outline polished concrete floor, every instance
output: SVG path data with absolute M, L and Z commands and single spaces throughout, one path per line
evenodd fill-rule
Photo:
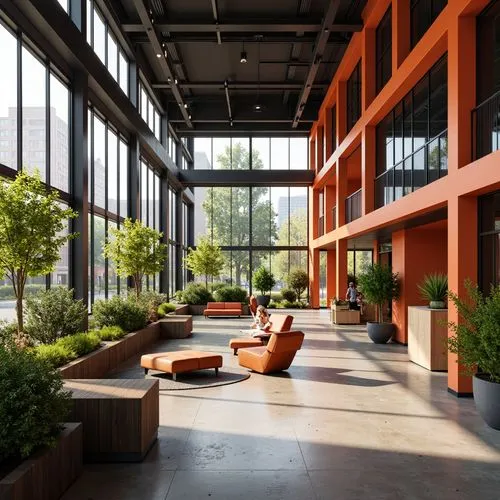
M 479 417 L 471 399 L 458 399 L 447 393 L 446 374 L 430 372 L 408 361 L 406 348 L 397 344 L 377 345 L 370 342 L 363 327 L 331 327 L 327 311 L 295 311 L 294 327 L 305 331 L 306 339 L 289 372 L 273 376 L 252 375 L 248 380 L 232 385 L 187 391 L 165 392 L 160 395 L 160 426 L 158 442 L 142 464 L 86 465 L 82 476 L 64 496 L 64 500 L 197 499 L 399 499 L 500 499 L 500 432 L 488 428 Z M 191 339 L 166 342 L 166 350 L 181 348 L 210 350 L 224 354 L 224 364 L 236 364 L 238 359 L 231 354 L 226 343 L 249 321 L 242 319 L 198 319 Z

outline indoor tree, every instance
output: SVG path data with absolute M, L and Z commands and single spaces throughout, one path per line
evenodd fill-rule
M 132 276 L 136 298 L 140 296 L 144 276 L 153 275 L 163 270 L 167 255 L 167 244 L 161 243 L 162 233 L 152 228 L 143 225 L 140 220 L 133 221 L 128 217 L 120 228 L 111 228 L 109 232 L 112 237 L 104 246 L 104 256 L 111 260 L 116 270 L 117 275 L 126 278 Z
M 287 284 L 289 288 L 295 291 L 298 300 L 300 301 L 303 293 L 309 286 L 309 277 L 306 271 L 299 269 L 295 269 L 290 272 L 287 278 Z
M 34 176 L 21 171 L 14 181 L 0 181 L 0 278 L 7 278 L 12 284 L 16 301 L 18 335 L 24 331 L 23 308 L 23 298 L 28 277 L 42 276 L 54 271 L 56 263 L 60 260 L 60 249 L 67 241 L 76 237 L 77 233 L 65 233 L 67 220 L 77 216 L 77 212 L 69 208 L 64 208 L 58 201 L 58 191 L 47 189 L 40 179 L 37 171 Z
M 219 246 L 211 244 L 208 237 L 201 237 L 196 248 L 197 249 L 189 248 L 188 254 L 184 260 L 185 266 L 196 276 L 205 276 L 205 284 L 208 288 L 208 281 L 209 277 L 215 277 L 219 276 L 224 266 L 225 262 L 222 252 Z

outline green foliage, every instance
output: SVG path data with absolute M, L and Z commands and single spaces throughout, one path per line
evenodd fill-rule
M 271 300 L 275 302 L 280 302 L 283 298 L 281 294 L 281 292 L 271 292 L 270 297 L 271 295 Z
M 12 284 L 16 301 L 18 333 L 24 330 L 23 303 L 27 278 L 45 275 L 53 271 L 60 257 L 60 248 L 70 239 L 74 238 L 77 234 L 65 232 L 65 227 L 68 219 L 76 217 L 77 213 L 71 209 L 63 208 L 58 201 L 58 192 L 54 190 L 47 190 L 38 174 L 31 176 L 21 171 L 13 182 L 0 182 L 0 251 L 0 279 L 7 278 Z
M 253 273 L 253 286 L 262 293 L 260 294 L 265 296 L 266 292 L 270 292 L 273 287 L 275 286 L 276 282 L 272 273 L 269 272 L 265 267 L 261 266 Z
M 210 302 L 215 300 L 210 292 L 203 284 L 191 282 L 187 284 L 186 288 L 182 292 L 181 303 L 185 304 L 194 305 L 205 305 Z
M 126 333 L 121 327 L 114 325 L 116 326 L 106 326 L 100 329 L 93 332 L 103 341 L 115 341 L 120 339 L 124 337 Z
M 127 218 L 119 229 L 113 227 L 109 231 L 112 237 L 104 246 L 104 256 L 110 259 L 114 266 L 118 275 L 124 278 L 132 276 L 137 298 L 141 293 L 144 276 L 153 275 L 161 271 L 167 258 L 167 245 L 161 243 L 162 233 L 152 228 L 143 225 L 140 220 L 133 221 Z
M 214 294 L 215 300 L 219 302 L 234 302 L 247 303 L 247 291 L 237 286 L 225 286 L 216 290 Z
M 448 297 L 452 301 L 458 312 L 460 319 L 459 323 L 449 322 L 448 327 L 454 333 L 448 340 L 449 351 L 458 355 L 461 363 L 469 374 L 475 373 L 476 366 L 482 373 L 488 374 L 492 382 L 500 383 L 500 285 L 491 288 L 490 296 L 484 297 L 477 287 L 473 286 L 470 281 L 466 281 L 465 286 L 468 293 L 468 300 L 461 299 L 452 291 L 448 291 Z
M 139 298 L 135 298 L 140 306 L 148 311 L 148 322 L 153 322 L 158 320 L 158 309 L 161 304 L 168 301 L 168 295 L 159 293 L 153 290 L 147 290 L 149 291 L 144 291 L 140 294 Z M 131 297 L 128 298 L 132 301 Z
M 166 315 L 170 313 L 175 312 L 176 308 L 175 304 L 174 304 L 166 302 L 159 305 L 158 310 L 158 316 L 161 318 L 165 317 Z
M 74 334 L 83 329 L 83 326 L 88 314 L 87 309 L 82 300 L 75 300 L 73 291 L 63 287 L 55 287 L 48 290 L 42 291 L 35 295 L 26 298 L 26 329 L 32 339 L 42 343 L 50 343 L 55 342 L 58 338 Z
M 281 304 L 283 308 L 287 308 L 304 309 L 308 307 L 308 304 L 304 302 L 300 301 L 292 301 L 284 300 Z
M 148 315 L 148 310 L 142 305 L 135 300 L 130 298 L 128 299 L 118 296 L 114 296 L 107 300 L 99 300 L 94 303 L 93 310 L 93 315 L 95 322 L 98 327 L 111 326 L 120 326 L 124 331 L 129 332 L 140 330 L 146 326 Z
M 54 344 L 41 344 L 35 348 L 36 356 L 49 364 L 54 369 L 64 365 L 77 358 L 78 356 L 75 351 L 64 345 L 58 344 L 57 342 Z
M 0 285 L 0 300 L 12 300 L 16 299 L 13 287 L 10 285 Z M 31 294 L 34 294 L 38 292 L 46 289 L 45 283 L 43 284 L 26 284 L 24 288 L 24 293 L 25 297 Z
M 279 303 L 275 302 L 271 302 L 267 307 L 267 309 L 275 309 L 277 308 L 277 304 Z
M 297 299 L 301 300 L 300 299 L 304 291 L 306 291 L 309 285 L 309 277 L 306 271 L 299 269 L 295 269 L 290 272 L 287 278 L 287 284 L 289 288 L 295 291 Z
M 27 457 L 35 450 L 40 447 L 54 445 L 58 434 L 69 410 L 70 393 L 63 391 L 63 384 L 59 373 L 52 370 L 48 364 L 28 350 L 6 349 L 0 345 L 0 462 L 11 457 Z
M 4 320 L 0 320 L 0 346 L 9 347 L 14 345 L 17 332 L 17 323 L 10 322 L 10 323 Z
M 283 299 L 289 302 L 295 302 L 297 299 L 297 294 L 295 290 L 285 288 L 281 290 L 281 294 Z
M 382 308 L 384 304 L 392 300 L 396 300 L 399 296 L 399 281 L 397 273 L 393 273 L 390 267 L 375 263 L 366 272 L 358 276 L 359 287 L 367 303 L 374 304 L 379 309 L 379 320 L 382 321 Z
M 424 276 L 423 280 L 418 286 L 422 297 L 429 301 L 445 301 L 448 291 L 448 280 L 446 275 L 437 273 Z
M 184 261 L 185 266 L 196 276 L 205 276 L 205 283 L 208 287 L 208 279 L 219 276 L 224 266 L 225 262 L 222 252 L 219 246 L 211 244 L 209 238 L 205 237 L 200 238 L 196 249 L 189 248 L 188 254 Z

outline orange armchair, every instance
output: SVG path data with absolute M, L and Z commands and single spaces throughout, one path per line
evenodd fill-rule
M 246 348 L 239 349 L 238 354 L 239 365 L 263 374 L 278 372 L 289 368 L 294 358 L 296 353 L 301 347 L 304 336 L 303 332 L 297 331 L 289 332 L 273 333 L 267 346 Z

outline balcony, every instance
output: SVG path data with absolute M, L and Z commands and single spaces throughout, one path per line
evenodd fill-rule
M 336 207 L 335 205 L 332 209 L 332 231 L 336 229 L 337 225 L 336 224 Z
M 324 235 L 325 233 L 325 218 L 324 216 L 320 216 L 319 218 L 318 227 L 318 237 L 320 237 Z
M 476 160 L 491 153 L 500 149 L 500 91 L 499 91 L 484 101 L 478 106 L 472 110 L 472 160 Z
M 345 199 L 345 215 L 346 223 L 351 222 L 361 217 L 362 213 L 362 190 L 360 189 L 355 192 Z
M 376 202 L 376 208 L 380 208 L 393 202 L 446 175 L 447 175 L 447 129 L 426 143 L 410 155 L 405 158 L 393 167 L 377 177 L 375 180 Z

